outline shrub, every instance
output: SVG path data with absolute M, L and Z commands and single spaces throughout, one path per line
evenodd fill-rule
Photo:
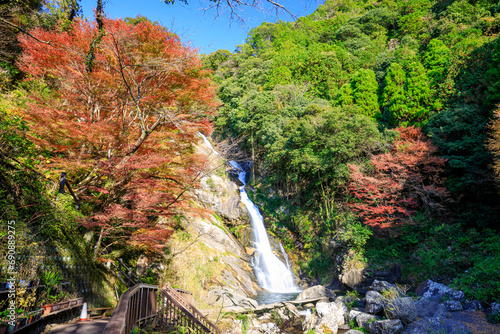
M 385 314 L 388 319 L 399 319 L 402 323 L 405 326 L 417 319 L 417 313 L 416 308 L 414 302 L 412 298 L 406 296 L 406 286 L 399 286 L 395 288 L 391 288 L 383 292 L 385 309 Z

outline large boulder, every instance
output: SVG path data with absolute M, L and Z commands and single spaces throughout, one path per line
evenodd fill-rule
M 444 306 L 436 302 L 429 301 L 423 300 L 422 299 L 415 302 L 417 317 L 418 318 L 422 318 L 441 317 L 446 318 L 447 314 L 447 312 Z
M 307 315 L 302 325 L 303 331 L 308 331 L 313 330 L 317 333 L 337 333 L 339 324 L 344 324 L 344 316 L 339 309 L 336 303 L 317 302 L 314 314 Z
M 379 292 L 386 291 L 392 289 L 397 289 L 396 285 L 389 283 L 386 281 L 380 281 L 375 279 L 369 288 L 370 290 Z
M 477 300 L 473 300 L 472 302 L 466 301 L 464 305 L 463 304 L 463 309 L 469 311 L 474 311 L 483 309 L 481 302 Z
M 303 300 L 321 298 L 325 297 L 334 299 L 336 296 L 333 290 L 331 290 L 321 285 L 317 285 L 310 288 L 308 288 L 302 291 L 296 298 L 296 300 Z
M 268 334 L 276 334 L 281 333 L 281 332 L 278 326 L 274 323 L 264 323 L 259 326 L 259 328 L 261 333 Z
M 427 300 L 440 302 L 442 298 L 448 294 L 452 294 L 454 290 L 451 288 L 443 284 L 435 282 L 431 280 L 427 280 L 421 284 L 417 287 L 416 292 L 418 295 L 422 296 L 422 299 Z
M 403 328 L 403 326 L 400 320 L 377 320 L 379 321 L 374 321 L 368 324 L 367 328 L 370 334 L 396 334 L 401 332 Z
M 340 276 L 339 274 L 338 280 L 343 284 L 351 288 L 351 289 L 355 289 L 359 287 L 360 284 L 364 282 L 365 276 L 365 270 L 363 269 L 353 268 L 351 269 L 346 269 Z
M 443 305 L 446 309 L 447 311 L 451 311 L 451 312 L 455 311 L 459 311 L 463 310 L 463 307 L 460 301 L 454 300 L 448 300 L 443 303 Z
M 254 309 L 259 305 L 256 300 L 240 295 L 231 290 L 224 288 L 225 289 L 215 288 L 210 291 L 208 299 L 210 303 L 216 303 L 222 300 L 224 307 L 238 307 Z
M 376 314 L 382 311 L 384 307 L 383 305 L 384 301 L 384 299 L 382 295 L 378 292 L 374 291 L 368 291 L 365 296 L 366 305 L 364 309 L 364 312 L 372 314 Z
M 356 323 L 358 324 L 358 327 L 364 328 L 362 327 L 367 327 L 368 322 L 371 321 L 379 320 L 381 318 L 380 317 L 370 314 L 362 312 L 361 312 L 355 316 Z
M 427 334 L 431 333 L 450 334 L 454 334 L 458 333 L 463 334 L 472 334 L 472 332 L 464 325 L 458 322 L 452 320 L 448 320 L 441 317 L 435 317 L 431 318 L 427 318 L 421 319 L 407 326 L 403 334 Z
M 399 319 L 404 326 L 416 320 L 417 318 L 417 311 L 415 305 L 415 303 L 412 298 L 408 297 L 401 298 L 397 298 L 387 301 L 385 305 L 385 313 L 388 319 Z

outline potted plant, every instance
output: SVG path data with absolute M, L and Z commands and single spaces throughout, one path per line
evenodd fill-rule
M 47 304 L 42 306 L 43 311 L 43 315 L 47 315 L 53 311 L 59 310 L 60 308 L 56 303 L 58 295 L 52 295 L 51 293 L 56 285 L 60 283 L 62 279 L 59 273 L 52 271 L 47 271 L 42 273 L 42 280 L 46 287 L 46 297 L 45 301 Z
M 58 285 L 63 280 L 58 272 L 50 271 L 45 271 L 42 276 L 44 284 L 46 285 L 47 291 L 47 297 L 49 297 L 52 290 L 53 290 L 54 286 Z

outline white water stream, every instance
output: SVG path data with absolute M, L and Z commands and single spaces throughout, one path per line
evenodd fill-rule
M 301 291 L 294 282 L 294 276 L 289 264 L 288 257 L 281 244 L 280 247 L 286 263 L 285 264 L 273 253 L 264 224 L 263 218 L 258 208 L 249 198 L 245 190 L 246 178 L 246 173 L 242 167 L 235 161 L 228 162 L 238 171 L 238 178 L 243 184 L 240 188 L 240 197 L 249 212 L 253 229 L 256 252 L 253 265 L 260 286 L 269 291 L 275 293 L 292 293 Z M 211 150 L 214 154 L 219 155 L 215 150 L 208 139 L 201 133 L 199 133 L 205 143 Z
M 301 290 L 294 284 L 294 276 L 288 262 L 288 258 L 281 244 L 280 246 L 286 262 L 286 265 L 273 253 L 264 224 L 263 218 L 258 208 L 249 198 L 245 190 L 246 178 L 246 173 L 242 167 L 235 161 L 228 162 L 238 171 L 238 178 L 243 184 L 240 188 L 240 196 L 241 200 L 246 207 L 250 216 L 254 234 L 254 239 L 256 251 L 254 258 L 254 269 L 260 286 L 265 289 L 271 292 L 283 293 L 292 292 L 298 292 Z

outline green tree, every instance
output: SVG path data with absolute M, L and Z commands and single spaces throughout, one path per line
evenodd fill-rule
M 204 57 L 203 62 L 204 65 L 208 68 L 213 70 L 217 70 L 220 64 L 228 60 L 232 55 L 231 51 L 225 50 L 217 50 Z
M 385 85 L 382 97 L 385 118 L 394 126 L 397 122 L 397 115 L 404 114 L 409 114 L 406 105 L 405 90 L 406 74 L 402 66 L 398 63 L 394 62 L 389 67 L 385 79 Z
M 431 85 L 435 87 L 444 80 L 447 74 L 449 59 L 450 61 L 450 50 L 441 40 L 437 39 L 432 39 L 429 44 L 423 58 L 423 62 L 424 66 L 427 70 L 427 74 L 430 80 Z
M 492 60 L 490 67 L 487 72 L 487 76 L 489 77 L 489 81 L 490 85 L 487 89 L 487 98 L 492 104 L 500 102 L 500 39 L 497 38 L 494 42 L 494 49 L 493 53 Z
M 353 94 L 350 80 L 341 86 L 339 94 L 337 98 L 337 104 L 341 106 L 345 106 L 352 105 L 354 101 L 353 98 Z
M 397 118 L 401 124 L 405 125 L 422 124 L 426 123 L 427 120 L 432 109 L 432 101 L 431 103 L 432 92 L 429 86 L 429 80 L 426 74 L 425 68 L 423 66 L 420 62 L 412 62 L 406 67 L 408 68 L 405 85 L 407 97 L 406 105 L 408 109 L 408 114 L 404 115 L 397 115 Z
M 378 117 L 380 116 L 378 101 L 378 84 L 376 80 L 375 74 L 372 70 L 368 69 L 362 69 L 355 73 L 352 79 L 352 87 L 353 97 L 355 104 L 359 106 L 361 110 L 365 115 L 373 117 L 373 116 Z

